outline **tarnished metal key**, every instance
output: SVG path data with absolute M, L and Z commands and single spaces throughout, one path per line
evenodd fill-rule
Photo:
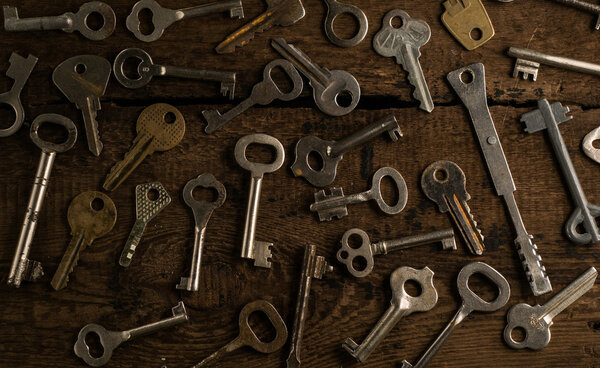
M 492 38 L 496 32 L 481 0 L 472 0 L 468 1 L 458 0 L 448 0 L 443 3 L 445 11 L 442 15 L 442 21 L 450 33 L 469 51 L 481 46 Z
M 6 76 L 14 80 L 13 85 L 9 91 L 4 93 L 0 94 L 0 105 L 8 105 L 12 107 L 15 115 L 15 120 L 8 128 L 0 129 L 0 137 L 7 137 L 13 135 L 20 129 L 23 124 L 25 116 L 23 106 L 20 99 L 21 92 L 30 75 L 37 63 L 38 59 L 34 56 L 30 55 L 26 58 L 23 57 L 13 52 L 10 57 L 9 61 L 10 65 L 6 72 Z
M 594 147 L 594 142 L 600 139 L 600 126 L 599 126 L 587 134 L 584 138 L 582 142 L 582 148 L 585 154 L 591 159 L 600 164 L 600 149 Z
M 600 64 L 596 64 L 544 53 L 524 48 L 510 47 L 508 51 L 508 55 L 516 58 L 513 73 L 513 77 L 518 77 L 520 72 L 525 81 L 531 76 L 532 80 L 536 82 L 540 64 L 553 66 L 569 70 L 600 76 Z
M 71 274 L 78 261 L 80 253 L 97 239 L 109 233 L 113 228 L 117 218 L 117 213 L 116 208 L 113 202 L 106 194 L 96 191 L 88 191 L 80 194 L 73 199 L 68 209 L 67 217 L 71 230 L 72 238 L 64 254 L 51 282 L 52 287 L 57 291 L 66 287 L 69 280 L 69 274 Z
M 336 0 L 324 0 L 327 6 L 327 14 L 324 26 L 325 33 L 327 37 L 334 45 L 347 48 L 355 46 L 363 41 L 368 31 L 368 20 L 364 12 L 356 6 L 350 4 L 339 2 Z M 343 14 L 348 14 L 354 17 L 358 24 L 357 33 L 350 38 L 340 38 L 335 32 L 333 25 L 336 18 Z

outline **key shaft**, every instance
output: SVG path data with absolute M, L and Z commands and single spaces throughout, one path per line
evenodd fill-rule
M 374 256 L 375 255 L 384 255 L 390 252 L 407 249 L 419 246 L 436 242 L 441 242 L 444 249 L 456 250 L 456 246 L 453 228 L 449 228 L 443 230 L 435 231 L 423 234 L 414 235 L 391 240 L 385 240 L 370 244 Z
M 516 47 L 510 47 L 507 54 L 512 57 L 542 64 L 579 72 L 600 76 L 600 64 L 597 64 L 564 57 L 545 53 L 529 49 Z
M 3 6 L 4 16 L 4 27 L 6 31 L 22 31 L 45 30 L 66 30 L 73 31 L 73 17 L 67 13 L 57 16 L 32 17 L 26 18 L 19 18 L 17 8 L 10 6 Z
M 242 20 L 244 17 L 243 9 L 241 0 L 221 0 L 216 2 L 199 5 L 181 9 L 176 11 L 181 14 L 180 20 L 188 18 L 208 15 L 217 13 L 226 12 L 230 12 L 231 17 L 237 17 Z
M 133 256 L 140 242 L 147 224 L 147 222 L 141 219 L 136 219 L 123 249 L 121 255 L 119 259 L 119 264 L 124 267 L 127 267 L 131 264 Z
M 593 267 L 591 267 L 565 288 L 543 305 L 544 309 L 544 313 L 539 317 L 546 320 L 549 325 L 554 317 L 555 317 L 574 302 L 580 298 L 592 288 L 594 284 L 598 274 L 597 270 Z
M 78 261 L 80 252 L 90 245 L 92 243 L 85 237 L 85 231 L 79 231 L 78 233 L 74 234 L 62 258 L 58 268 L 51 282 L 51 286 L 56 290 L 61 290 L 67 286 L 69 275 L 73 270 Z
M 358 131 L 335 142 L 329 149 L 328 155 L 335 157 L 340 156 L 344 153 L 352 149 L 360 146 L 382 134 L 387 133 L 393 141 L 396 141 L 403 136 L 397 121 L 394 115 L 391 114 L 378 121 L 363 128 Z

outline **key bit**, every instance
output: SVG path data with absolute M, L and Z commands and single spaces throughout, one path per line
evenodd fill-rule
M 320 221 L 330 221 L 335 217 L 339 219 L 348 215 L 347 205 L 343 204 L 342 205 L 325 209 L 319 211 L 317 210 Z M 344 197 L 343 188 L 339 187 L 333 187 L 329 189 L 329 194 L 324 190 L 319 191 L 314 194 L 315 202 L 313 203 L 320 203 L 325 202 L 332 199 L 341 199 Z M 310 209 L 313 211 L 313 208 Z
M 521 72 L 522 77 L 525 81 L 531 77 L 533 81 L 537 81 L 538 71 L 541 64 L 552 66 L 574 71 L 600 76 L 600 65 L 588 62 L 573 59 L 555 55 L 548 54 L 525 48 L 514 47 L 510 47 L 507 52 L 509 56 L 517 58 L 515 64 L 513 71 L 513 77 L 518 77 Z
M 445 11 L 442 15 L 442 21 L 450 33 L 468 50 L 472 50 L 481 46 L 492 38 L 495 33 L 492 23 L 481 0 L 471 0 L 467 1 L 461 0 L 448 0 L 443 3 Z
M 38 60 L 35 56 L 31 55 L 25 58 L 13 52 L 10 57 L 9 60 L 10 65 L 6 72 L 6 76 L 14 80 L 13 85 L 10 90 L 4 93 L 0 94 L 0 105 L 5 104 L 11 106 L 15 114 L 15 120 L 8 128 L 0 129 L 0 137 L 7 137 L 12 135 L 18 131 L 23 124 L 25 116 L 23 106 L 20 97 L 21 92 L 24 86 L 36 65 Z

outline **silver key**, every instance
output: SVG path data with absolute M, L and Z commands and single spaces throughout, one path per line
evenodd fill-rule
M 113 66 L 115 77 L 122 86 L 131 89 L 140 88 L 148 84 L 154 76 L 161 77 L 172 77 L 192 79 L 220 82 L 220 90 L 223 96 L 229 94 L 229 98 L 233 100 L 235 90 L 236 76 L 236 72 L 218 71 L 202 70 L 160 65 L 154 64 L 150 55 L 144 50 L 137 48 L 128 48 L 120 52 L 115 59 Z M 139 60 L 137 71 L 138 77 L 134 79 L 127 76 L 124 71 L 124 65 L 128 59 L 135 59 Z
M 555 317 L 570 305 L 579 299 L 593 287 L 598 274 L 595 268 L 591 267 L 565 288 L 553 297 L 541 307 L 538 303 L 534 307 L 524 303 L 516 304 L 509 309 L 507 316 L 507 325 L 504 331 L 504 339 L 509 346 L 514 349 L 519 349 L 528 348 L 534 350 L 539 350 L 547 346 L 551 338 L 550 328 L 553 324 L 553 318 Z M 512 338 L 512 331 L 516 328 L 520 328 L 524 330 L 524 337 L 522 341 L 517 341 Z
M 335 70 L 331 71 L 318 65 L 310 60 L 304 53 L 292 45 L 288 44 L 283 38 L 272 39 L 271 44 L 273 48 L 289 61 L 303 74 L 309 79 L 309 83 L 313 88 L 313 96 L 316 104 L 319 109 L 326 114 L 333 116 L 341 116 L 349 113 L 354 110 L 358 103 L 360 98 L 360 87 L 358 82 L 352 74 L 342 70 Z M 346 106 L 340 105 L 339 97 L 347 93 L 351 99 L 350 103 Z
M 315 202 L 310 205 L 310 211 L 318 213 L 320 221 L 331 221 L 335 216 L 339 219 L 348 215 L 347 205 L 365 202 L 370 200 L 374 200 L 383 212 L 390 215 L 397 214 L 403 210 L 407 202 L 408 196 L 408 192 L 405 180 L 398 171 L 390 167 L 384 167 L 377 170 L 373 176 L 371 188 L 365 192 L 344 196 L 342 188 L 338 187 L 331 188 L 330 194 L 326 194 L 325 190 L 314 193 Z M 387 176 L 395 182 L 398 192 L 398 199 L 397 203 L 391 206 L 386 203 L 382 197 L 380 185 L 382 179 Z
M 138 39 L 145 42 L 152 42 L 158 40 L 162 35 L 167 27 L 178 21 L 188 18 L 213 14 L 223 12 L 229 12 L 231 18 L 237 17 L 240 19 L 244 18 L 243 8 L 241 0 L 226 0 L 175 10 L 162 7 L 154 0 L 139 0 L 133 7 L 131 12 L 126 20 L 126 27 Z M 140 28 L 139 14 L 145 9 L 150 10 L 152 14 L 153 31 L 149 34 L 143 34 Z
M 273 243 L 255 240 L 255 232 L 259 206 L 263 178 L 265 173 L 271 173 L 279 169 L 283 164 L 285 157 L 285 151 L 283 145 L 275 138 L 271 136 L 263 134 L 247 135 L 238 140 L 235 147 L 234 154 L 237 163 L 244 169 L 250 171 L 251 177 L 249 195 L 244 227 L 244 233 L 242 245 L 241 257 L 254 260 L 254 265 L 258 267 L 271 268 L 271 248 Z M 268 164 L 251 162 L 246 158 L 246 148 L 251 144 L 260 144 L 274 147 L 276 155 L 274 162 Z
M 391 305 L 377 323 L 363 342 L 359 346 L 352 338 L 347 338 L 342 346 L 347 351 L 359 362 L 364 362 L 374 350 L 396 325 L 400 319 L 409 315 L 415 312 L 423 312 L 431 310 L 437 303 L 438 297 L 437 291 L 433 284 L 433 280 L 434 272 L 427 267 L 419 270 L 408 267 L 400 267 L 393 272 L 390 277 L 390 284 L 392 291 Z M 405 290 L 404 285 L 409 280 L 415 281 L 419 284 L 421 292 L 418 296 L 414 297 L 408 294 Z
M 336 0 L 324 0 L 327 6 L 327 14 L 324 26 L 326 36 L 334 45 L 347 48 L 355 46 L 363 41 L 368 31 L 368 20 L 364 12 L 359 8 L 353 5 L 339 2 Z M 349 14 L 357 20 L 358 26 L 357 32 L 353 37 L 346 39 L 340 38 L 335 32 L 333 25 L 336 18 L 342 14 Z
M 405 12 L 399 9 L 395 9 L 388 12 L 384 17 L 382 27 L 373 39 L 373 46 L 376 52 L 385 57 L 395 57 L 397 63 L 402 65 L 403 69 L 407 72 L 409 81 L 415 89 L 413 95 L 420 103 L 420 108 L 428 112 L 432 112 L 434 108 L 434 104 L 431 97 L 419 60 L 421 54 L 419 49 L 429 41 L 431 34 L 430 28 L 425 21 L 412 18 Z M 403 24 L 398 28 L 394 27 L 391 22 L 396 18 L 400 18 Z
M 599 126 L 587 134 L 584 138 L 582 142 L 582 147 L 585 154 L 590 158 L 596 162 L 600 164 L 600 149 L 594 148 L 593 142 L 600 139 L 600 126 Z
M 44 275 L 41 263 L 27 258 L 29 254 L 48 185 L 56 154 L 68 151 L 75 144 L 77 137 L 77 130 L 75 124 L 66 117 L 55 114 L 44 114 L 38 116 L 33 122 L 30 129 L 30 136 L 33 143 L 41 149 L 41 154 L 23 223 L 9 273 L 7 284 L 13 287 L 20 287 L 22 280 L 36 281 Z M 64 143 L 58 144 L 42 140 L 37 133 L 44 123 L 50 123 L 62 126 L 67 130 L 68 136 Z
M 58 16 L 50 16 L 30 18 L 19 18 L 17 8 L 9 6 L 3 6 L 4 16 L 4 27 L 6 31 L 19 31 L 60 30 L 70 33 L 77 31 L 90 40 L 102 40 L 110 36 L 114 31 L 116 24 L 116 17 L 114 12 L 108 4 L 98 1 L 93 1 L 82 4 L 77 13 L 68 12 Z M 101 27 L 97 29 L 92 29 L 87 22 L 88 18 L 93 12 L 101 15 L 103 19 L 103 23 Z
M 137 185 L 135 190 L 136 198 L 136 220 L 124 247 L 119 260 L 119 264 L 124 267 L 128 267 L 131 264 L 132 258 L 138 246 L 144 231 L 147 224 L 171 202 L 170 196 L 160 182 L 149 183 Z
M 385 240 L 374 243 L 370 242 L 368 234 L 364 231 L 358 228 L 353 228 L 344 233 L 341 240 L 341 246 L 336 255 L 338 261 L 346 265 L 349 272 L 355 277 L 364 277 L 370 274 L 374 266 L 373 255 L 385 255 L 391 252 L 410 248 L 426 244 L 437 242 L 441 242 L 443 250 L 455 250 L 457 249 L 453 228 L 390 240 Z M 351 245 L 350 237 L 360 238 L 360 246 Z M 363 269 L 357 266 L 363 264 Z
M 14 80 L 13 85 L 9 91 L 4 93 L 0 94 L 0 105 L 4 104 L 11 106 L 15 114 L 15 119 L 11 126 L 0 130 L 0 137 L 7 137 L 13 135 L 20 129 L 23 124 L 25 116 L 23 106 L 20 99 L 20 95 L 23 88 L 35 66 L 38 60 L 35 56 L 30 55 L 26 58 L 23 57 L 13 52 L 10 57 L 9 61 L 10 65 L 6 72 L 6 76 Z
M 193 211 L 195 221 L 194 236 L 194 243 L 190 274 L 188 277 L 181 277 L 180 283 L 175 288 L 180 289 L 190 291 L 198 291 L 200 279 L 200 272 L 202 251 L 207 225 L 213 210 L 221 206 L 224 202 L 226 198 L 226 191 L 224 186 L 211 174 L 205 173 L 189 181 L 183 189 L 183 198 L 185 202 Z M 217 194 L 216 200 L 212 202 L 197 201 L 193 196 L 193 192 L 196 187 L 211 188 L 215 190 Z
M 257 104 L 262 105 L 266 105 L 277 99 L 284 101 L 290 101 L 296 98 L 301 94 L 303 87 L 303 80 L 294 66 L 288 61 L 281 59 L 276 59 L 267 64 L 263 72 L 263 80 L 253 87 L 250 97 L 246 99 L 232 109 L 223 114 L 216 110 L 205 110 L 201 112 L 208 124 L 205 129 L 206 134 L 211 134 L 224 125 L 251 107 Z M 271 76 L 271 72 L 275 67 L 279 67 L 285 72 L 292 82 L 293 86 L 290 92 L 285 93 L 276 85 Z
M 518 77 L 520 72 L 524 81 L 531 76 L 533 81 L 537 81 L 538 70 L 541 64 L 552 66 L 574 71 L 600 76 L 600 64 L 596 64 L 544 53 L 529 49 L 514 47 L 510 47 L 508 51 L 508 55 L 517 58 L 513 70 L 513 77 Z
M 105 365 L 110 359 L 114 350 L 123 343 L 141 336 L 156 332 L 188 321 L 188 316 L 184 304 L 181 300 L 172 310 L 173 316 L 159 321 L 128 330 L 122 331 L 110 331 L 97 324 L 89 324 L 83 327 L 78 334 L 78 338 L 74 346 L 74 351 L 77 356 L 90 366 L 97 367 Z M 99 338 L 103 353 L 98 358 L 91 355 L 89 347 L 85 340 L 89 333 L 95 333 Z

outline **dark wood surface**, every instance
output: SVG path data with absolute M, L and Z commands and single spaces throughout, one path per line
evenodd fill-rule
M 90 52 L 112 60 L 123 47 L 143 47 L 160 64 L 239 71 L 234 103 L 218 96 L 218 84 L 172 79 L 156 79 L 143 89 L 127 90 L 111 79 L 98 116 L 104 150 L 99 158 L 91 156 L 82 137 L 71 151 L 58 155 L 30 257 L 43 263 L 46 274 L 40 282 L 12 290 L 5 283 L 38 161 L 39 149 L 30 142 L 28 124 L 12 137 L 3 138 L 0 165 L 0 268 L 3 279 L 0 288 L 0 367 L 76 367 L 84 364 L 72 351 L 79 329 L 92 321 L 117 331 L 165 318 L 180 299 L 187 304 L 191 323 L 131 341 L 117 349 L 107 367 L 185 367 L 199 361 L 237 336 L 237 314 L 247 302 L 265 298 L 277 307 L 291 331 L 304 245 L 312 243 L 337 269 L 313 283 L 302 349 L 304 367 L 348 367 L 357 365 L 340 346 L 347 336 L 362 341 L 390 303 L 389 275 L 397 266 L 431 267 L 440 300 L 431 312 L 414 314 L 401 320 L 362 367 L 396 367 L 403 358 L 415 362 L 452 317 L 460 303 L 455 280 L 461 267 L 474 260 L 485 261 L 500 271 L 512 284 L 509 304 L 493 314 L 473 313 L 459 326 L 430 365 L 434 367 L 600 366 L 600 290 L 596 287 L 555 319 L 550 344 L 540 352 L 512 350 L 502 341 L 507 309 L 516 302 L 543 303 L 551 296 L 533 297 L 513 246 L 514 233 L 501 199 L 496 196 L 466 111 L 445 81 L 446 73 L 476 61 L 486 64 L 488 102 L 517 186 L 516 197 L 526 226 L 535 239 L 556 293 L 599 260 L 598 245 L 574 245 L 564 236 L 564 223 L 574 209 L 545 133 L 526 134 L 519 123 L 520 115 L 534 108 L 539 97 L 569 105 L 575 118 L 560 127 L 589 200 L 599 204 L 597 178 L 600 167 L 581 153 L 581 138 L 600 123 L 600 80 L 593 76 L 542 66 L 537 83 L 511 78 L 513 61 L 505 52 L 509 46 L 522 46 L 597 63 L 600 33 L 592 31 L 593 16 L 546 1 L 521 0 L 508 4 L 484 2 L 496 29 L 495 38 L 472 52 L 465 51 L 441 24 L 441 1 L 425 1 L 391 5 L 386 2 L 352 1 L 366 12 L 371 25 L 366 40 L 356 47 L 344 50 L 329 43 L 322 30 L 326 7 L 319 1 L 305 1 L 307 16 L 292 27 L 270 29 L 233 54 L 217 55 L 213 47 L 243 23 L 221 15 L 183 21 L 168 28 L 160 41 L 148 44 L 136 40 L 123 25 L 134 1 L 109 1 L 119 20 L 113 36 L 99 43 L 61 32 L 15 33 L 0 32 L 0 70 L 6 70 L 11 52 L 36 55 L 40 60 L 22 94 L 28 123 L 40 113 L 56 112 L 70 117 L 82 128 L 81 113 L 51 84 L 52 69 L 66 58 Z M 396 114 L 405 136 L 395 144 L 382 136 L 345 155 L 334 184 L 350 194 L 368 189 L 373 171 L 385 165 L 398 169 L 407 181 L 409 201 L 404 211 L 395 216 L 386 216 L 372 203 L 351 206 L 347 217 L 322 224 L 308 209 L 316 189 L 290 172 L 294 143 L 307 134 L 336 140 L 389 113 Z M 66 215 L 69 202 L 82 191 L 99 190 L 111 166 L 125 154 L 135 136 L 135 120 L 145 106 L 163 101 L 177 106 L 186 118 L 186 136 L 177 148 L 148 157 L 118 189 L 109 194 L 118 208 L 118 221 L 112 232 L 84 251 L 66 289 L 53 292 L 49 282 L 71 237 Z M 470 256 L 461 240 L 457 252 L 442 252 L 435 244 L 375 258 L 375 270 L 365 279 L 355 279 L 334 259 L 343 232 L 353 227 L 363 228 L 374 241 L 445 228 L 451 223 L 420 190 L 421 171 L 432 162 L 443 159 L 457 162 L 466 174 L 471 209 L 484 234 L 487 248 L 482 257 Z M 262 78 L 262 67 L 279 55 L 269 46 L 270 37 L 283 37 L 300 48 L 321 66 L 349 71 L 359 80 L 363 95 L 356 110 L 345 117 L 327 117 L 316 108 L 308 84 L 299 99 L 253 108 L 211 136 L 204 134 L 203 108 L 228 109 L 250 95 L 251 87 Z M 236 140 L 256 131 L 280 138 L 288 154 L 283 169 L 265 176 L 256 239 L 274 242 L 272 269 L 259 269 L 239 257 L 249 178 L 232 157 Z M 429 23 L 433 34 L 420 59 L 436 108 L 430 115 L 418 109 L 404 71 L 390 58 L 380 57 L 370 45 L 385 13 L 396 6 Z M 196 293 L 175 291 L 175 286 L 190 264 L 194 220 L 180 193 L 187 181 L 204 172 L 213 173 L 227 188 L 227 202 L 214 212 L 209 223 L 203 256 L 201 290 Z M 174 201 L 148 225 L 130 268 L 119 267 L 118 257 L 134 222 L 134 186 L 155 179 L 163 183 Z M 230 354 L 218 367 L 282 367 L 289 352 L 287 347 L 267 356 L 245 348 Z M 18 5 L 22 17 L 59 14 L 76 10 L 83 1 L 40 2 L 27 0 Z M 247 21 L 266 8 L 262 0 L 243 0 Z M 163 1 L 171 8 L 195 5 L 195 0 Z M 0 92 L 10 88 L 10 80 L 1 75 Z M 342 18 L 341 26 L 353 24 Z

